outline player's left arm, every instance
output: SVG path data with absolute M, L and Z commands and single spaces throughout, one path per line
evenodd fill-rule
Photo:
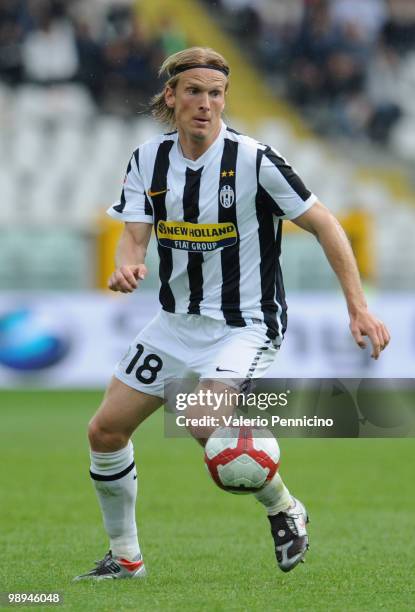
M 350 330 L 357 344 L 363 349 L 366 345 L 363 337 L 368 336 L 372 345 L 372 357 L 377 360 L 380 354 L 388 344 L 390 340 L 390 335 L 384 323 L 369 312 L 363 290 L 357 265 L 351 246 L 345 233 L 336 217 L 320 202 L 316 202 L 313 206 L 299 216 L 291 220 L 299 227 L 314 234 L 320 243 L 331 266 L 340 282 L 345 297 L 350 318 Z

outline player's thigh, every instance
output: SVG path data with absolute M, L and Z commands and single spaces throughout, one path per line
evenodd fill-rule
M 143 421 L 160 407 L 163 402 L 162 398 L 144 393 L 128 386 L 113 376 L 97 412 L 92 419 L 89 426 L 89 436 L 92 448 L 97 451 L 116 450 L 117 445 L 122 448 L 135 430 Z
M 220 340 L 206 346 L 193 364 L 193 370 L 200 376 L 200 382 L 194 392 L 198 395 L 202 390 L 201 401 L 195 406 L 188 406 L 185 415 L 194 420 L 194 424 L 187 426 L 190 432 L 203 446 L 211 433 L 218 427 L 224 425 L 224 419 L 232 415 L 237 407 L 238 395 L 249 387 L 249 381 L 254 378 L 258 378 L 264 375 L 273 362 L 278 352 L 278 344 L 267 336 L 267 328 L 263 325 L 254 324 L 243 328 L 233 328 L 227 327 L 223 336 Z M 207 401 L 210 397 L 211 403 Z
M 186 428 L 196 441 L 204 447 L 208 438 L 216 429 L 225 423 L 224 419 L 233 415 L 236 405 L 234 400 L 235 392 L 235 387 L 222 380 L 206 379 L 200 381 L 192 393 L 200 399 L 198 405 L 188 405 L 185 412 L 185 417 L 188 419 Z

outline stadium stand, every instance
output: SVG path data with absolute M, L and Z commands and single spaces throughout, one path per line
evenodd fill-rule
M 86 289 L 103 283 L 104 274 L 98 265 L 97 250 L 113 244 L 113 225 L 101 224 L 105 208 L 117 198 L 130 151 L 160 129 L 143 113 L 145 100 L 160 86 L 154 69 L 165 55 L 192 43 L 216 46 L 229 58 L 234 69 L 228 122 L 277 147 L 295 166 L 306 182 L 345 223 L 366 280 L 380 288 L 409 289 L 414 285 L 415 256 L 410 229 L 415 219 L 412 194 L 400 186 L 394 192 L 387 181 L 362 167 L 371 165 L 351 159 L 345 148 L 333 147 L 328 139 L 316 138 L 292 108 L 294 101 L 315 128 L 327 136 L 337 129 L 352 138 L 351 145 L 360 137 L 372 140 L 407 159 L 415 158 L 415 117 L 411 104 L 415 83 L 415 64 L 410 33 L 413 23 L 411 10 L 403 20 L 403 2 L 364 2 L 360 43 L 344 52 L 360 58 L 365 53 L 367 62 L 355 61 L 360 71 L 365 66 L 365 79 L 351 77 L 353 96 L 381 95 L 379 83 L 384 82 L 386 92 L 399 98 L 399 113 L 378 115 L 378 119 L 344 129 L 345 107 L 341 111 L 331 98 L 322 103 L 319 90 L 308 96 L 309 81 L 300 82 L 322 49 L 307 49 L 307 30 L 328 28 L 332 40 L 335 27 L 350 33 L 352 11 L 347 2 L 280 1 L 278 11 L 272 10 L 273 3 L 230 0 L 219 2 L 182 0 L 173 18 L 168 2 L 138 3 L 138 13 L 133 2 L 82 2 L 6 0 L 0 7 L 0 180 L 2 203 L 0 210 L 0 285 L 5 288 Z M 287 287 L 302 289 L 335 287 L 336 283 L 317 245 L 305 234 L 292 231 L 287 223 L 285 258 Z M 204 32 L 192 30 L 193 19 L 204 19 Z M 271 95 L 267 85 L 288 98 L 287 104 Z M 250 69 L 245 54 L 255 56 L 258 70 Z M 313 121 L 315 105 L 325 109 Z M 149 253 L 150 264 L 157 259 L 154 246 Z M 234 41 L 243 36 L 243 50 Z M 155 273 L 147 283 L 156 283 Z M 293 69 L 300 64 L 308 69 Z
M 408 116 L 413 116 L 408 89 L 412 89 L 415 75 L 415 4 L 404 0 L 280 0 L 277 7 L 273 0 L 204 0 L 217 12 L 228 31 L 235 35 L 249 52 L 275 89 L 298 106 L 313 128 L 324 134 L 338 134 L 354 138 L 368 138 L 374 142 L 384 144 L 391 140 L 397 153 L 413 158 L 413 154 L 402 135 L 401 123 L 408 127 Z

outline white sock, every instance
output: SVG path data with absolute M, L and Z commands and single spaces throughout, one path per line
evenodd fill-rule
M 257 500 L 265 506 L 268 515 L 271 516 L 288 509 L 293 503 L 292 498 L 287 488 L 283 482 L 278 471 L 268 485 L 267 485 L 257 493 L 254 494 Z
M 105 529 L 110 539 L 110 548 L 114 556 L 125 558 L 132 561 L 140 552 L 137 536 L 137 531 L 135 515 L 135 508 L 137 492 L 137 477 L 134 460 L 133 445 L 131 439 L 126 447 L 118 451 L 107 453 L 96 452 L 91 450 L 90 454 L 91 460 L 90 472 L 97 494 L 103 517 Z

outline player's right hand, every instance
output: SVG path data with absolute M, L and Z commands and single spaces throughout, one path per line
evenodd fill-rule
M 114 271 L 108 282 L 108 288 L 113 291 L 119 291 L 125 293 L 131 293 L 138 287 L 139 281 L 144 279 L 147 274 L 147 269 L 145 264 L 140 264 L 136 265 L 127 265 L 121 266 Z

